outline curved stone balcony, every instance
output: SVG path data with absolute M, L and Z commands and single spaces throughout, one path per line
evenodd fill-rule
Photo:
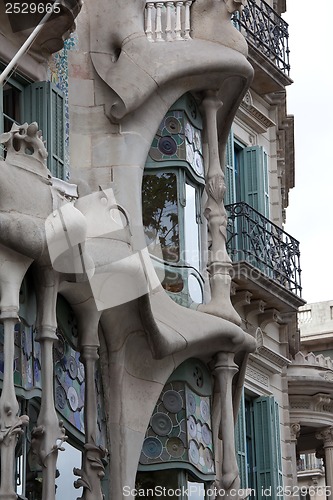
M 330 357 L 326 357 L 321 354 L 316 356 L 314 353 L 305 354 L 298 352 L 292 362 L 288 367 L 287 375 L 288 379 L 290 405 L 292 417 L 298 421 L 307 423 L 317 427 L 320 425 L 332 425 L 333 419 L 333 361 Z

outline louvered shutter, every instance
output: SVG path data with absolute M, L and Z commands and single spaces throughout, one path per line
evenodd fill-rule
M 233 132 L 231 129 L 228 139 L 226 148 L 225 169 L 225 176 L 226 192 L 224 202 L 225 205 L 233 204 L 236 200 L 235 173 L 234 147 L 234 137 Z
M 253 401 L 254 417 L 255 451 L 257 484 L 257 495 L 259 499 L 269 499 L 274 500 L 278 490 L 278 486 L 282 486 L 282 470 L 280 442 L 279 419 L 279 408 L 273 397 L 260 397 Z M 266 493 L 270 491 L 271 495 Z M 265 494 L 262 493 L 266 490 Z
M 36 121 L 42 131 L 48 152 L 48 156 L 47 165 L 53 176 L 64 179 L 65 173 L 65 127 L 64 104 L 64 97 L 62 92 L 52 82 L 36 82 L 25 88 L 25 121 L 31 122 Z
M 269 218 L 269 194 L 268 171 L 268 161 L 267 154 L 261 146 L 252 146 L 243 149 L 240 154 L 240 178 L 241 200 L 247 203 L 267 218 Z
M 4 86 L 0 85 L 0 133 L 1 135 L 4 131 L 4 124 L 3 105 L 3 87 Z M 0 144 L 0 158 L 2 158 L 4 153 L 4 149 L 2 144 Z
M 247 468 L 246 441 L 245 413 L 245 406 L 244 395 L 243 393 L 241 400 L 238 416 L 235 428 L 235 447 L 240 477 L 241 484 L 241 488 L 244 489 L 248 487 Z

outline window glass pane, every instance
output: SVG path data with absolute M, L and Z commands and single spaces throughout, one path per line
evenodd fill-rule
M 196 189 L 192 186 L 186 183 L 186 201 L 184 222 L 185 226 L 185 257 L 186 263 L 198 270 L 200 269 L 199 242 L 199 233 L 197 220 L 196 197 Z
M 177 262 L 179 259 L 179 229 L 178 212 L 177 189 L 177 179 L 176 174 L 164 172 L 155 174 L 145 174 L 143 178 L 143 221 L 147 244 L 148 246 L 158 239 L 161 247 L 163 258 L 166 262 Z
M 70 444 L 66 442 L 62 445 L 65 449 L 65 451 L 60 451 L 58 455 L 57 468 L 59 472 L 59 476 L 56 481 L 56 499 L 59 500 L 74 498 L 77 498 L 80 494 L 80 490 L 75 489 L 73 483 L 79 478 L 73 474 L 73 467 L 80 468 L 81 466 L 81 452 L 77 449 L 70 445 Z
M 3 102 L 4 124 L 4 130 L 5 132 L 10 130 L 14 122 L 20 122 L 21 120 L 20 99 L 21 91 L 16 88 L 7 82 L 3 89 Z
M 205 487 L 203 483 L 199 483 L 190 481 L 187 482 L 188 494 L 188 499 L 193 500 L 204 500 L 205 498 Z
M 190 274 L 188 278 L 188 285 L 189 293 L 191 298 L 194 302 L 199 304 L 203 302 L 203 294 L 202 287 L 197 277 L 192 274 Z

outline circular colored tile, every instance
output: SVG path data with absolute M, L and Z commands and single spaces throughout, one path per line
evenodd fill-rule
M 75 411 L 78 409 L 79 403 L 79 398 L 77 393 L 74 387 L 69 387 L 67 392 L 67 396 L 69 403 L 70 406 L 73 411 Z
M 188 420 L 187 424 L 188 430 L 189 435 L 193 438 L 195 438 L 197 434 L 197 425 L 195 420 L 193 416 L 191 415 Z
M 205 423 L 202 427 L 201 432 L 203 442 L 207 445 L 210 445 L 212 442 L 212 434 L 209 428 Z
M 191 393 L 190 392 L 187 396 L 187 408 L 189 413 L 191 414 L 195 413 L 196 409 L 196 401 L 194 395 Z
M 158 148 L 163 154 L 171 156 L 175 154 L 177 151 L 177 145 L 173 138 L 171 137 L 165 136 L 167 137 L 161 137 L 158 143 Z
M 186 158 L 188 162 L 192 165 L 194 161 L 194 152 L 192 147 L 190 143 L 189 145 L 187 142 L 186 147 Z
M 151 426 L 155 433 L 160 436 L 165 436 L 169 434 L 172 429 L 172 422 L 170 418 L 167 414 L 161 412 L 157 412 L 151 419 Z
M 204 451 L 204 460 L 206 467 L 210 470 L 214 468 L 214 464 L 212 452 L 207 448 Z
M 65 408 L 66 402 L 66 393 L 62 386 L 57 386 L 55 391 L 55 395 L 56 405 L 59 409 L 63 410 Z
M 166 118 L 165 122 L 165 126 L 168 132 L 172 134 L 176 134 L 180 133 L 181 129 L 181 125 L 178 119 L 174 117 L 170 116 L 171 117 Z
M 147 457 L 151 459 L 155 459 L 159 457 L 161 453 L 163 448 L 162 444 L 158 438 L 152 437 L 146 437 L 144 441 L 142 450 L 143 452 L 146 456 Z
M 182 398 L 178 392 L 174 390 L 169 390 L 164 393 L 163 398 L 163 403 L 166 409 L 172 413 L 177 413 L 181 410 L 183 406 L 183 402 Z
M 210 416 L 210 413 L 209 406 L 205 400 L 201 400 L 200 405 L 200 413 L 204 421 L 205 421 L 209 420 Z
M 188 123 L 186 123 L 185 128 L 185 135 L 188 141 L 191 143 L 193 142 L 193 130 L 190 124 Z
M 197 150 L 201 150 L 201 141 L 200 132 L 197 130 L 195 130 L 194 135 L 194 145 Z
M 189 457 L 192 463 L 196 465 L 197 464 L 198 464 L 200 457 L 199 449 L 197 443 L 193 440 L 190 441 L 189 452 Z
M 70 376 L 73 380 L 77 377 L 78 373 L 78 367 L 75 358 L 72 356 L 71 356 L 68 361 L 68 371 Z
M 171 457 L 176 458 L 180 458 L 183 454 L 185 449 L 184 444 L 180 438 L 176 437 L 172 437 L 167 440 L 166 447 Z

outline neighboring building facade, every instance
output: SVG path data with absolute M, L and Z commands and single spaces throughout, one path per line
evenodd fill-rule
M 333 342 L 333 301 L 326 301 L 317 303 L 307 304 L 301 307 L 298 314 L 298 318 L 301 340 L 301 349 L 288 369 L 288 379 L 290 398 L 290 412 L 294 435 L 297 462 L 298 482 L 304 493 L 304 497 L 314 499 L 331 498 L 333 479 L 333 466 L 332 462 L 333 442 L 333 408 L 332 404 L 333 388 Z
M 139 1 L 130 5 L 104 0 L 98 3 L 62 2 L 61 12 L 45 25 L 31 51 L 23 56 L 3 87 L 2 134 L 0 285 L 3 350 L 0 356 L 2 394 L 0 399 L 1 471 L 0 498 L 33 500 L 77 497 L 69 469 L 75 467 L 76 485 L 85 500 L 149 497 L 158 499 L 159 488 L 166 488 L 168 498 L 185 498 L 186 487 L 192 500 L 215 498 L 285 498 L 285 488 L 297 487 L 294 417 L 289 410 L 288 377 L 300 349 L 296 312 L 302 304 L 299 243 L 283 230 L 289 190 L 294 186 L 293 117 L 286 112 L 286 86 L 291 84 L 287 25 L 280 16 L 287 9 L 284 0 L 201 0 L 177 2 Z M 27 36 L 16 16 L 2 12 L 0 61 L 3 69 Z M 36 120 L 46 140 L 48 155 L 34 125 Z M 31 26 L 39 22 L 35 13 L 29 13 Z

